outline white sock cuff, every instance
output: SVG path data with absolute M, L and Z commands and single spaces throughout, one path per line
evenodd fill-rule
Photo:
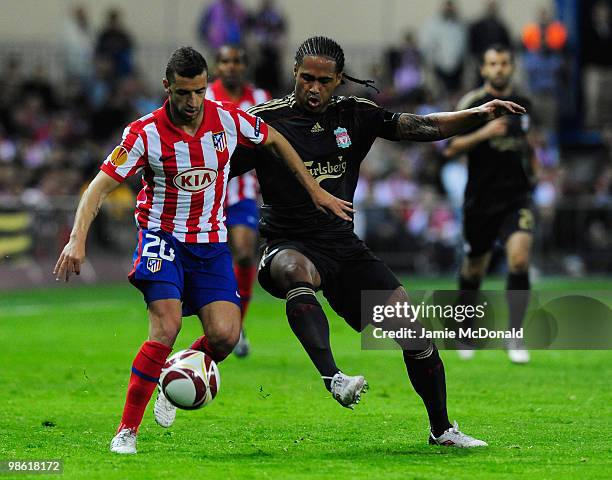
M 426 359 L 432 355 L 434 351 L 434 345 L 432 342 L 425 350 L 414 355 L 408 355 L 412 358 L 416 360 Z

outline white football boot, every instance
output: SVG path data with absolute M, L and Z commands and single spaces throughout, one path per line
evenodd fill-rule
M 472 349 L 460 349 L 458 351 L 457 349 L 457 354 L 461 360 L 469 360 L 473 359 L 475 355 L 475 351 Z
M 110 444 L 110 450 L 115 453 L 122 454 L 137 454 L 136 445 L 137 432 L 133 429 L 128 428 L 124 428 L 118 432 L 112 440 Z
M 511 339 L 506 343 L 507 353 L 509 358 L 512 363 L 519 364 L 525 364 L 529 363 L 530 359 L 530 355 L 523 341 L 519 339 Z
M 443 434 L 438 437 L 434 437 L 433 433 L 430 432 L 429 440 L 429 444 L 436 445 L 460 448 L 469 448 L 487 446 L 489 445 L 487 443 L 465 434 L 460 431 L 457 422 L 455 421 L 452 427 L 446 430 Z
M 341 405 L 347 408 L 353 409 L 354 405 L 359 403 L 362 393 L 367 392 L 368 384 L 364 377 L 360 375 L 356 376 L 348 376 L 339 371 L 331 378 L 331 391 L 333 398 L 337 400 Z
M 173 405 L 170 402 L 165 396 L 158 386 L 158 394 L 154 406 L 154 415 L 156 423 L 162 427 L 168 428 L 174 423 L 176 415 L 177 408 Z
M 245 335 L 243 330 L 241 330 L 239 339 L 237 343 L 234 348 L 233 353 L 239 358 L 244 358 L 248 356 L 250 352 L 250 343 Z

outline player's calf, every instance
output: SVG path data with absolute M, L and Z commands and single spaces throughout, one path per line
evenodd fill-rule
M 172 348 L 158 342 L 152 341 L 146 341 L 141 347 L 132 364 L 132 372 L 130 377 L 126 399 L 121 421 L 115 437 L 111 443 L 111 451 L 118 453 L 135 453 L 136 435 L 144 414 L 146 407 L 157 384 L 163 365 Z
M 431 430 L 434 435 L 440 435 L 451 427 L 447 412 L 446 397 L 446 386 L 444 366 L 437 349 L 431 342 L 424 351 L 412 351 L 404 350 L 403 355 L 404 361 L 412 386 L 421 398 L 427 410 Z
M 326 386 L 329 390 L 331 380 L 339 371 L 332 354 L 329 336 L 329 324 L 324 312 L 316 297 L 314 289 L 312 284 L 295 282 L 287 292 L 286 314 L 290 327 L 304 348 L 323 379 Z
M 231 332 L 226 335 L 222 336 L 209 336 L 209 344 L 211 348 L 215 353 L 214 357 L 210 356 L 216 361 L 220 361 L 226 358 L 233 350 L 238 342 L 240 335 L 240 329 L 236 332 Z
M 228 341 L 222 343 L 218 341 L 211 340 L 208 335 L 203 335 L 193 342 L 189 348 L 191 349 L 200 351 L 211 357 L 215 362 L 219 363 L 225 359 L 231 352 L 235 345 L 235 343 Z

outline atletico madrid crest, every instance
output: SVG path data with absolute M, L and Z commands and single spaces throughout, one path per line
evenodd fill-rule
M 213 143 L 215 150 L 219 152 L 223 152 L 227 147 L 227 142 L 226 140 L 225 131 L 220 131 L 222 132 L 213 133 L 212 135 Z
M 162 264 L 162 259 L 158 258 L 151 258 L 147 260 L 147 269 L 153 273 L 154 273 L 158 272 L 161 268 Z

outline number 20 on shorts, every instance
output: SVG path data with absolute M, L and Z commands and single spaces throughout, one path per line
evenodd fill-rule
M 164 260 L 173 261 L 175 257 L 175 253 L 173 249 L 169 247 L 166 241 L 155 235 L 147 233 L 145 237 L 147 242 L 144 246 L 142 253 L 142 257 L 153 257 L 160 258 Z M 151 250 L 158 246 L 158 253 Z

